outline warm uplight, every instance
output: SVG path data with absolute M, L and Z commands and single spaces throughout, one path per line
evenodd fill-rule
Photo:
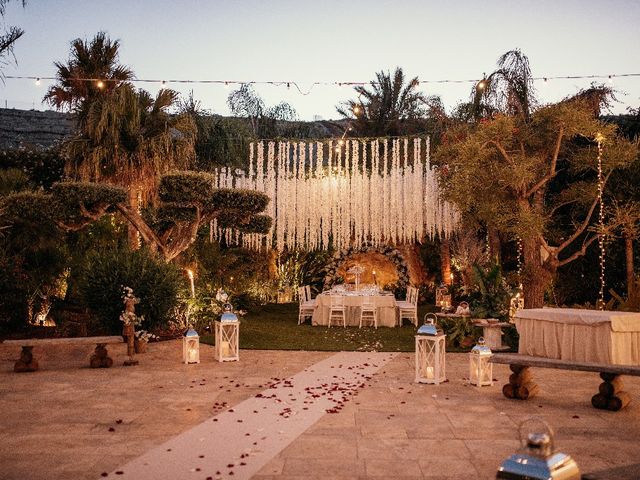
M 194 277 L 194 273 L 191 269 L 186 270 L 190 283 L 191 298 L 195 298 L 195 288 Z

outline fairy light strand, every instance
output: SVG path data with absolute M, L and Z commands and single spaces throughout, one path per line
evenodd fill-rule
M 600 311 L 604 309 L 605 275 L 605 258 L 606 254 L 605 245 L 604 222 L 604 209 L 603 200 L 604 182 L 602 164 L 602 158 L 603 148 L 602 146 L 604 138 L 599 132 L 596 137 L 598 153 L 597 158 L 598 190 L 598 200 L 599 204 L 598 221 L 598 236 L 599 254 L 600 274 L 599 307 Z

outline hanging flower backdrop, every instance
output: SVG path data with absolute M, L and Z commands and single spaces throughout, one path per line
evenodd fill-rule
M 336 249 L 369 245 L 377 246 L 412 242 L 435 236 L 449 237 L 459 223 L 459 214 L 455 207 L 441 197 L 435 170 L 429 162 L 429 138 L 382 138 L 370 140 L 354 139 L 317 142 L 261 141 L 250 145 L 248 172 L 224 168 L 216 172 L 216 187 L 244 188 L 265 192 L 272 199 L 265 213 L 274 219 L 272 230 L 268 235 L 243 234 L 228 228 L 221 228 L 214 222 L 211 226 L 211 236 L 254 249 L 266 248 L 285 249 L 327 249 L 331 245 Z

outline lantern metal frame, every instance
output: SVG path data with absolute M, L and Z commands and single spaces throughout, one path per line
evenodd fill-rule
M 235 361 L 239 361 L 239 321 L 220 321 L 216 320 L 214 323 L 214 336 L 215 340 L 214 357 L 218 362 Z
M 434 318 L 427 315 L 425 318 L 425 325 L 432 324 L 434 328 L 425 330 L 435 332 L 435 334 L 419 334 L 415 336 L 415 383 L 438 384 L 446 382 L 446 335 L 436 328 Z
M 186 364 L 196 364 L 200 363 L 200 357 L 199 353 L 200 349 L 200 345 L 199 336 L 195 330 L 189 328 L 183 337 L 183 362 Z M 191 351 L 195 351 L 195 355 L 191 355 Z
M 476 344 L 469 353 L 469 383 L 480 387 L 485 386 L 493 386 L 493 365 L 491 361 L 490 362 L 492 354 L 491 349 L 487 346 L 483 337 L 479 337 L 477 346 Z

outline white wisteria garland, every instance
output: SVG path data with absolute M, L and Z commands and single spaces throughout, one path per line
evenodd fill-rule
M 274 248 L 280 251 L 286 249 L 327 249 L 331 244 L 335 249 L 408 243 L 436 236 L 448 238 L 457 227 L 460 216 L 456 208 L 441 197 L 435 169 L 429 164 L 430 144 L 428 138 L 382 138 L 371 140 L 330 140 L 321 142 L 263 141 L 250 144 L 248 175 L 242 170 L 221 169 L 216 171 L 216 187 L 243 188 L 264 192 L 272 199 L 265 213 L 275 220 L 268 235 L 249 234 L 241 235 L 236 231 L 218 228 L 216 221 L 211 224 L 211 238 L 224 239 L 229 244 L 239 244 L 250 249 Z

